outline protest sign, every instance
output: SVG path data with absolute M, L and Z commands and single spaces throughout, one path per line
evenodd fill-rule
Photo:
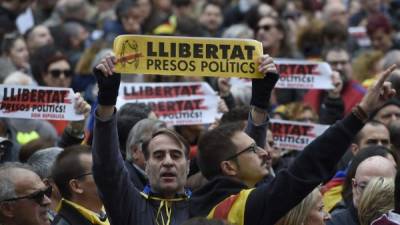
M 68 88 L 37 87 L 10 85 L 0 85 L 0 117 L 36 119 L 51 120 L 83 120 L 85 116 L 76 114 L 74 108 L 74 94 L 72 89 Z
M 348 30 L 349 34 L 356 40 L 358 45 L 361 47 L 370 47 L 371 45 L 371 41 L 368 36 L 366 32 L 366 28 L 362 26 L 358 26 L 360 27 L 349 27 Z
M 235 77 L 258 78 L 264 77 L 262 73 L 258 72 L 258 60 L 262 55 L 262 44 L 256 40 L 238 39 L 204 38 L 175 37 L 167 36 L 126 35 L 125 35 L 120 35 L 114 41 L 114 51 L 118 61 L 116 65 L 116 72 L 125 73 L 171 75 L 197 76 Z
M 117 103 L 117 107 L 119 107 L 126 103 L 143 103 L 151 107 L 158 117 L 169 124 L 176 125 L 207 124 L 213 122 L 218 116 L 217 112 L 218 102 L 218 97 L 212 88 L 206 82 L 176 82 L 174 83 L 121 83 L 119 91 L 119 95 Z
M 274 143 L 278 148 L 290 149 L 299 150 L 303 150 L 305 146 L 312 142 L 315 138 L 322 134 L 329 126 L 325 125 L 292 121 L 274 119 L 270 119 L 270 128 L 272 132 Z
M 329 65 L 325 62 L 321 62 L 301 60 L 281 59 L 274 60 L 280 74 L 280 78 L 275 87 L 277 88 L 300 89 L 333 89 L 332 81 L 331 79 L 332 71 Z

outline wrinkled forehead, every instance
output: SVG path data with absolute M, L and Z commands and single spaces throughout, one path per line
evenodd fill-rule
M 149 143 L 148 148 L 149 153 L 159 150 L 178 150 L 184 152 L 185 152 L 185 148 L 184 144 L 180 142 L 177 138 L 172 135 L 166 134 L 167 133 L 163 133 L 151 138 L 151 139 Z
M 15 186 L 15 191 L 18 195 L 22 195 L 31 193 L 40 190 L 44 189 L 46 187 L 45 185 L 37 174 L 32 171 L 24 169 L 18 168 L 14 168 L 16 169 L 13 169 L 8 173 L 11 178 L 11 179 Z

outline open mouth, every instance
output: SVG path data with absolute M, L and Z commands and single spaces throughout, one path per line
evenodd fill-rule
M 162 179 L 166 181 L 171 181 L 175 179 L 176 177 L 176 173 L 170 172 L 164 172 L 160 174 L 161 179 Z

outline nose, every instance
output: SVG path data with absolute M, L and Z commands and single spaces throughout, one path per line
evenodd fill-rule
M 265 149 L 258 147 L 258 156 L 263 159 L 267 159 L 271 158 L 270 155 L 270 149 L 269 147 L 265 147 L 267 148 Z
M 330 220 L 331 218 L 331 217 L 330 213 L 329 213 L 325 211 L 323 212 L 324 214 L 324 218 L 323 216 L 324 221 Z
M 162 165 L 165 166 L 169 166 L 173 165 L 173 160 L 170 154 L 168 152 L 165 156 L 165 157 L 162 162 Z
M 51 200 L 48 196 L 44 195 L 42 202 L 42 204 L 40 205 L 45 206 L 49 206 L 50 205 L 52 201 Z

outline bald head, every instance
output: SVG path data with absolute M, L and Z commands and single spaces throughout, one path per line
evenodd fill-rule
M 348 22 L 347 23 L 348 18 L 348 14 L 345 6 L 342 2 L 338 1 L 327 3 L 323 9 L 323 15 L 325 19 L 329 22 L 335 21 L 347 26 Z
M 355 176 L 353 180 L 353 204 L 357 207 L 364 188 L 365 188 L 370 180 L 374 177 L 385 177 L 394 178 L 396 173 L 396 168 L 394 162 L 384 157 L 380 156 L 374 156 L 368 158 L 359 164 L 358 168 L 357 168 Z

